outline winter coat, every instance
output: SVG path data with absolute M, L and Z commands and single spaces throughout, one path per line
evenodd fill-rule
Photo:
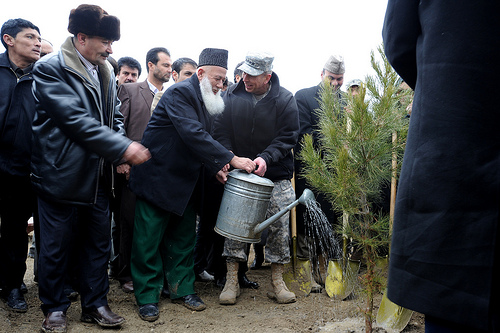
M 235 156 L 209 135 L 210 123 L 210 117 L 203 103 L 198 76 L 194 76 L 170 87 L 163 95 L 159 102 L 143 135 L 142 144 L 150 150 L 152 158 L 146 162 L 132 168 L 129 186 L 136 195 L 145 200 L 164 210 L 182 216 L 193 194 L 203 168 L 213 176 L 226 165 Z
M 32 135 L 31 126 L 35 112 L 35 104 L 31 89 L 34 76 L 30 73 L 24 75 L 18 80 L 16 74 L 12 71 L 7 52 L 0 54 L 0 159 L 0 171 L 11 175 L 20 176 L 29 176 L 30 170 L 31 146 L 31 139 Z
M 35 64 L 33 90 L 36 101 L 36 113 L 33 126 L 32 182 L 38 194 L 49 200 L 74 204 L 95 204 L 98 183 L 103 173 L 104 161 L 115 162 L 121 159 L 125 151 L 132 141 L 125 137 L 123 127 L 122 116 L 119 112 L 119 102 L 116 96 L 116 84 L 109 67 L 104 65 L 98 66 L 102 81 L 104 96 L 87 71 L 78 56 L 70 36 L 61 47 L 61 51 L 45 56 Z
M 500 34 L 500 3 L 496 1 L 459 1 L 441 0 L 427 1 L 411 0 L 405 1 L 389 0 L 383 31 L 385 51 L 391 64 L 415 93 L 407 143 L 398 190 L 391 248 L 388 289 L 388 299 L 402 306 L 431 316 L 480 329 L 486 330 L 495 287 L 498 283 L 498 275 L 500 192 L 500 115 L 497 94 L 497 82 L 500 75 L 500 44 L 497 39 Z
M 297 141 L 299 131 L 298 108 L 292 93 L 280 86 L 278 76 L 273 72 L 271 79 L 271 88 L 268 94 L 254 106 L 251 93 L 246 92 L 243 81 L 230 87 L 224 97 L 226 106 L 223 114 L 214 121 L 214 137 L 228 149 L 232 151 L 238 156 L 253 159 L 260 157 L 264 159 L 267 165 L 267 170 L 264 176 L 274 182 L 281 180 L 290 180 L 293 175 L 294 165 L 292 151 Z

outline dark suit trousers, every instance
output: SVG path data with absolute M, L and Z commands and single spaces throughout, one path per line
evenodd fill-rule
M 197 231 L 196 245 L 194 250 L 195 274 L 202 273 L 204 269 L 213 272 L 215 280 L 220 279 L 226 276 L 227 269 L 226 264 L 226 258 L 222 256 L 224 248 L 225 237 L 215 232 L 215 228 L 219 210 L 224 192 L 224 185 L 214 178 L 213 176 L 205 181 L 204 185 L 202 207 L 200 214 L 200 218 Z M 240 264 L 238 272 L 240 277 L 248 271 L 248 265 Z
M 225 258 L 222 257 L 222 253 L 224 244 L 224 237 L 216 233 L 214 230 L 222 197 L 224 190 L 224 185 L 213 178 L 210 178 L 204 182 L 204 189 L 202 207 L 200 214 L 200 219 L 198 224 L 196 245 L 194 250 L 195 274 L 201 273 L 206 269 L 213 272 L 216 278 L 224 277 L 226 273 L 226 267 Z
M 28 236 L 26 232 L 27 222 L 36 209 L 36 202 L 34 193 L 32 189 L 29 176 L 13 176 L 2 172 L 0 175 L 0 216 L 1 220 L 0 235 L 0 282 L 7 291 L 21 286 L 26 269 L 26 265 L 28 241 Z
M 79 289 L 81 300 L 82 309 L 93 309 L 107 304 L 107 295 L 109 288 L 107 269 L 110 250 L 110 223 L 109 198 L 103 189 L 99 187 L 97 202 L 92 206 L 82 206 L 56 203 L 39 198 L 40 234 L 40 249 L 38 273 L 39 277 L 39 296 L 42 302 L 42 309 L 44 314 L 55 311 L 65 311 L 69 308 L 71 301 L 64 295 L 64 288 L 66 277 L 71 266 L 70 260 L 77 260 Z M 74 245 L 78 246 L 77 257 L 71 255 Z
M 118 273 L 117 278 L 122 284 L 132 280 L 130 264 L 132 247 L 135 214 L 136 195 L 128 188 L 127 183 L 128 183 L 123 175 L 117 175 L 116 180 L 116 190 L 120 192 L 119 218 L 117 222 L 119 225 L 119 245 L 118 268 Z

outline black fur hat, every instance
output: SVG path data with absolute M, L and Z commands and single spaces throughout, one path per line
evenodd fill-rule
M 83 33 L 90 36 L 96 36 L 105 38 L 111 40 L 116 41 L 120 39 L 120 20 L 115 16 L 108 15 L 101 7 L 94 5 L 82 4 L 75 9 L 71 10 L 69 18 L 68 31 L 76 36 L 79 33 Z
M 205 48 L 200 54 L 199 59 L 199 63 L 198 67 L 207 66 L 207 65 L 214 66 L 218 66 L 227 69 L 228 51 L 224 49 L 210 48 Z

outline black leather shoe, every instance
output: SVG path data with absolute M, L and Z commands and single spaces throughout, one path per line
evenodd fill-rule
M 62 311 L 57 311 L 53 312 L 49 312 L 43 321 L 41 330 L 44 332 L 48 332 L 52 333 L 55 332 L 59 333 L 63 333 L 67 332 L 67 319 L 66 314 Z
M 4 298 L 6 302 L 8 307 L 15 312 L 24 313 L 26 312 L 28 307 L 22 292 L 20 288 L 14 288 L 7 295 L 2 298 Z
M 193 294 L 185 296 L 172 300 L 173 303 L 181 304 L 188 308 L 188 309 L 196 311 L 201 311 L 205 309 L 206 307 L 205 303 L 196 294 Z
M 133 281 L 127 281 L 121 285 L 122 290 L 126 293 L 133 293 L 134 291 Z
M 81 321 L 89 323 L 93 323 L 94 322 L 98 324 L 103 327 L 116 327 L 122 325 L 125 321 L 125 319 L 111 311 L 111 309 L 106 305 L 93 310 L 85 310 L 82 312 Z
M 23 282 L 22 281 L 20 288 L 21 292 L 24 294 L 28 292 L 28 290 L 26 284 Z
M 259 288 L 259 284 L 257 282 L 249 280 L 246 275 L 247 274 L 241 274 L 238 279 L 240 287 L 243 288 L 257 289 Z
M 139 315 L 141 319 L 147 321 L 151 322 L 157 320 L 159 317 L 159 312 L 158 305 L 155 303 L 149 303 L 151 304 L 147 304 L 140 306 L 139 307 Z

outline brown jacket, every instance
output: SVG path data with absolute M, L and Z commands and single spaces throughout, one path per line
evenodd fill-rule
M 151 114 L 150 108 L 154 97 L 146 80 L 142 82 L 122 84 L 117 91 L 118 98 L 121 102 L 120 111 L 124 117 L 124 124 L 127 136 L 132 140 L 140 142 L 145 129 L 149 121 Z

